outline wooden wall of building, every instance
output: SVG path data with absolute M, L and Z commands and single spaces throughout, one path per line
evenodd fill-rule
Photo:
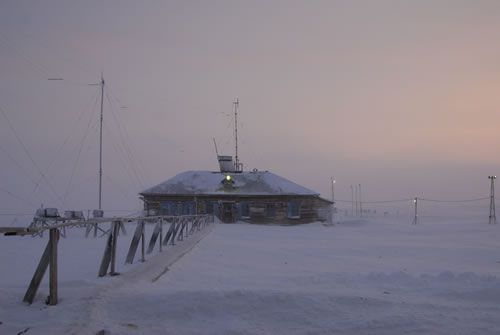
M 210 196 L 201 195 L 199 196 L 178 196 L 144 195 L 144 209 L 153 211 L 159 214 L 173 214 L 162 212 L 161 204 L 167 202 L 180 203 L 191 202 L 195 203 L 195 211 L 199 214 L 203 214 L 212 213 L 218 216 L 222 221 L 229 221 L 224 219 L 223 203 L 232 207 L 234 221 L 238 220 L 258 224 L 298 224 L 315 222 L 316 221 L 331 222 L 331 202 L 323 199 L 317 196 L 239 196 L 230 195 Z M 300 204 L 298 216 L 290 217 L 289 202 L 297 202 Z M 248 213 L 242 213 L 243 203 L 248 204 Z M 215 206 L 211 209 L 210 207 L 211 203 Z M 242 214 L 249 214 L 244 216 Z

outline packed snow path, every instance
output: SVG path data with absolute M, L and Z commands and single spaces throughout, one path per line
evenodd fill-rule
M 46 308 L 44 326 L 31 325 L 30 334 L 42 334 L 51 329 L 50 324 L 62 323 L 58 316 L 68 319 L 57 330 L 64 329 L 65 333 L 90 334 L 103 330 L 110 334 L 500 334 L 500 226 L 487 224 L 482 220 L 422 220 L 422 224 L 412 225 L 399 218 L 375 219 L 343 221 L 333 227 L 316 224 L 288 227 L 239 224 L 220 225 L 154 283 L 149 276 L 133 276 L 134 280 L 117 279 L 120 285 L 111 285 L 115 278 L 107 278 L 109 285 L 96 296 L 81 294 L 79 298 L 67 297 L 55 308 Z M 41 304 L 34 307 L 14 306 L 20 320 L 40 313 Z M 88 286 L 74 282 L 80 291 L 91 292 Z

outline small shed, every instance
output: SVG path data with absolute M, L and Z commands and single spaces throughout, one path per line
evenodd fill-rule
M 208 171 L 186 171 L 140 193 L 144 203 L 144 210 L 150 215 L 158 214 L 169 215 L 214 214 L 223 222 L 230 223 L 241 221 L 263 224 L 289 224 L 308 223 L 316 221 L 331 222 L 331 201 L 321 198 L 319 193 L 304 187 L 269 171 L 243 171 L 222 169 L 221 164 L 221 171 L 216 172 Z

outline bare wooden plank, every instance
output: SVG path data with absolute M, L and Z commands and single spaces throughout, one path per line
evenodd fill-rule
M 22 235 L 33 234 L 33 232 L 30 232 L 27 228 L 15 227 L 0 227 L 0 233 L 2 233 L 7 236 Z
M 160 235 L 160 223 L 159 221 L 156 225 L 154 230 L 153 231 L 153 235 L 151 235 L 151 240 L 150 238 L 147 252 L 149 255 L 153 250 L 155 248 L 156 240 L 158 239 L 158 235 Z
M 99 269 L 98 276 L 101 277 L 105 276 L 111 260 L 112 239 L 114 237 L 110 233 L 107 239 L 105 248 L 104 252 Z
M 145 236 L 144 221 L 142 221 L 141 224 L 143 228 L 142 227 L 141 242 L 141 262 L 145 262 Z
M 49 272 L 49 295 L 47 303 L 50 305 L 56 305 L 58 301 L 58 250 L 59 230 L 56 228 L 52 228 L 49 232 L 50 258 L 49 263 L 50 267 Z
M 160 226 L 159 243 L 159 251 L 162 252 L 162 248 L 163 232 L 163 219 L 160 219 L 159 224 L 160 222 Z
M 175 239 L 179 230 L 180 226 L 182 223 L 179 218 L 179 222 L 178 223 L 174 223 L 174 229 L 172 234 L 171 245 L 175 245 Z
M 111 254 L 110 275 L 113 276 L 120 274 L 116 271 L 116 253 L 119 231 L 121 223 L 120 221 L 114 221 L 111 226 L 110 233 L 112 236 Z
M 32 304 L 40 284 L 46 271 L 49 264 L 50 256 L 50 240 L 46 247 L 31 281 L 22 301 L 27 303 Z
M 198 219 L 197 221 L 196 219 L 192 224 L 191 231 L 190 229 L 190 234 L 193 234 L 195 231 L 199 223 Z
M 136 229 L 133 238 L 132 238 L 128 253 L 127 254 L 125 263 L 132 264 L 139 244 L 142 235 L 143 227 L 143 226 L 140 221 L 138 221 Z
M 124 222 L 120 221 L 120 229 L 121 233 L 125 236 L 127 235 L 127 231 L 125 227 Z
M 162 243 L 164 244 L 162 245 L 167 245 L 172 235 L 175 228 L 175 222 L 172 222 L 168 231 L 165 237 L 165 238 Z
M 186 225 L 186 222 L 183 220 L 181 223 L 181 228 L 177 239 L 178 241 L 182 241 L 183 239 L 184 230 Z

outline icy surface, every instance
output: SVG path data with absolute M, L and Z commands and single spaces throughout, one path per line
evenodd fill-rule
M 223 194 L 227 193 L 234 194 L 263 195 L 319 195 L 319 193 L 301 186 L 293 182 L 268 171 L 247 172 L 237 173 L 225 173 L 205 171 L 187 171 L 177 175 L 170 179 L 141 193 L 146 194 Z M 224 188 L 222 182 L 226 175 L 231 175 L 234 184 L 234 188 L 229 190 Z
M 288 227 L 239 224 L 219 225 L 192 250 L 171 267 L 155 282 L 136 273 L 133 280 L 114 278 L 97 279 L 95 274 L 104 241 L 74 237 L 61 242 L 62 251 L 60 305 L 46 308 L 41 297 L 47 294 L 47 287 L 42 284 L 40 296 L 32 306 L 23 305 L 20 301 L 37 261 L 45 239 L 1 237 L 0 288 L 0 333 L 16 333 L 30 327 L 29 334 L 67 333 L 92 334 L 104 329 L 113 334 L 474 334 L 500 334 L 500 225 L 489 225 L 482 220 L 423 220 L 419 225 L 412 225 L 398 218 L 344 220 L 333 226 L 314 224 Z M 119 271 L 126 272 L 136 268 L 121 265 Z M 122 260 L 127 242 L 122 242 L 120 254 Z

